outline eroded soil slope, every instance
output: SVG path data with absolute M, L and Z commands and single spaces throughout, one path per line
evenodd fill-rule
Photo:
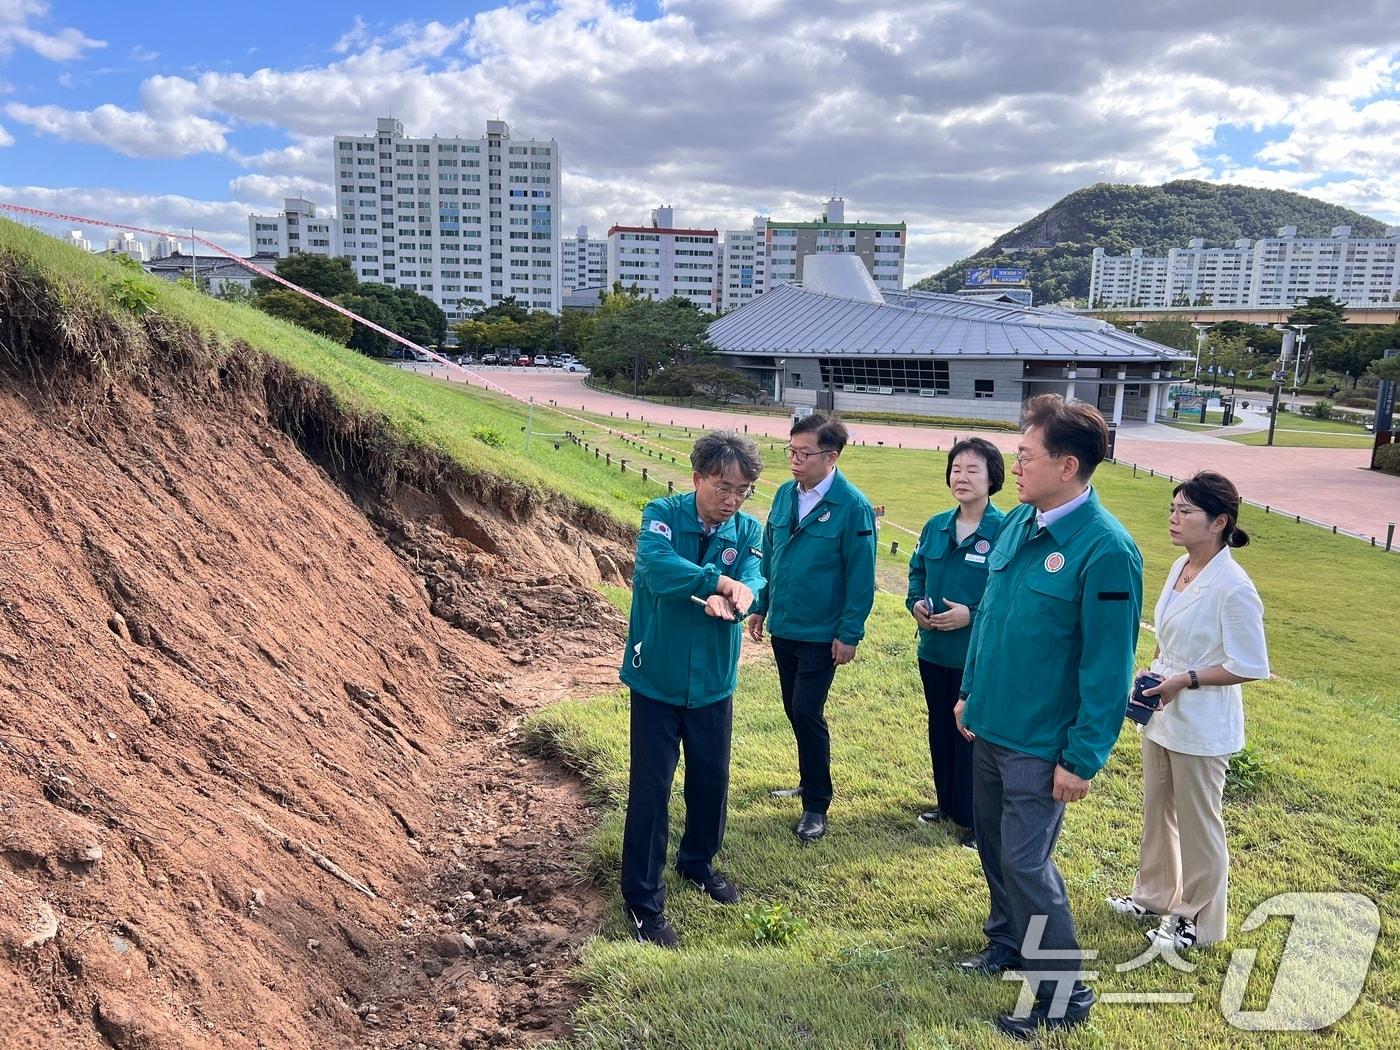
M 339 476 L 324 433 L 291 425 L 286 396 L 297 384 L 246 352 L 238 367 L 202 368 L 192 359 L 182 383 L 120 382 L 64 399 L 32 385 L 36 364 L 0 373 L 0 1042 L 6 1047 L 262 1047 L 506 1045 L 564 1031 L 571 992 L 563 978 L 573 946 L 597 928 L 597 896 L 575 885 L 567 855 L 591 817 L 567 778 L 516 748 L 519 716 L 579 681 L 612 682 L 623 621 L 588 585 L 630 573 L 626 540 L 615 528 L 482 479 Z M 9 365 L 22 358 L 10 327 Z

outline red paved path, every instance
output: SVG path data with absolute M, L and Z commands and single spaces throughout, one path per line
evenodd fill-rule
M 1388 522 L 1400 522 L 1400 478 L 1368 471 L 1369 454 L 1366 450 L 1252 447 L 1200 434 L 1189 434 L 1166 427 L 1129 424 L 1117 440 L 1117 459 L 1180 478 L 1207 467 L 1230 476 L 1246 499 L 1383 541 Z M 520 396 L 533 396 L 539 404 L 554 399 L 562 408 L 600 413 L 613 412 L 619 420 L 644 418 L 650 421 L 708 427 L 748 425 L 750 432 L 786 437 L 788 418 L 655 405 L 583 387 L 583 376 L 554 370 L 482 369 L 484 375 Z M 947 447 L 957 430 L 851 423 L 853 440 L 918 448 Z M 1008 452 L 1015 446 L 1015 434 L 981 433 Z M 436 367 L 434 374 L 444 378 L 449 370 Z

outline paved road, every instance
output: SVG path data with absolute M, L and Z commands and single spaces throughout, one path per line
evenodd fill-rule
M 1179 478 L 1208 467 L 1228 475 L 1249 500 L 1384 541 L 1387 522 L 1400 522 L 1400 478 L 1370 472 L 1368 450 L 1254 447 L 1156 424 L 1129 423 L 1119 432 L 1117 459 Z M 736 427 L 747 423 L 751 432 L 786 437 L 788 418 L 655 405 L 589 389 L 582 384 L 583 376 L 554 369 L 482 368 L 481 373 L 516 394 L 544 403 L 555 400 L 561 408 L 615 414 L 617 418 L 708 427 Z M 850 426 L 855 441 L 919 448 L 949 447 L 957 430 L 855 423 Z M 1006 452 L 1013 449 L 1017 440 L 1014 434 L 982 432 Z M 449 370 L 438 366 L 431 373 L 446 379 Z M 430 368 L 420 365 L 415 370 L 426 373 Z

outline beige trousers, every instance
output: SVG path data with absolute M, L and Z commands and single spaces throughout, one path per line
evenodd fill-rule
M 1171 751 L 1144 737 L 1142 747 L 1144 783 L 1144 825 L 1139 869 L 1132 896 L 1136 902 L 1157 913 L 1194 919 L 1198 945 L 1216 943 L 1226 938 L 1229 858 L 1221 807 L 1229 756 L 1197 756 Z

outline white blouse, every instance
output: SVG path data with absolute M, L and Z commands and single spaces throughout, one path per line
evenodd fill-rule
M 1188 559 L 1184 554 L 1172 567 L 1154 613 L 1160 654 L 1152 665 L 1152 671 L 1166 676 L 1218 665 L 1240 677 L 1259 680 L 1270 676 L 1261 602 L 1251 579 L 1234 560 L 1229 548 L 1223 548 L 1191 583 L 1173 599 L 1174 587 Z M 1164 748 L 1181 753 L 1202 756 L 1229 755 L 1241 750 L 1245 742 L 1242 686 L 1202 686 L 1196 690 L 1183 689 L 1172 703 L 1152 716 L 1143 734 Z

